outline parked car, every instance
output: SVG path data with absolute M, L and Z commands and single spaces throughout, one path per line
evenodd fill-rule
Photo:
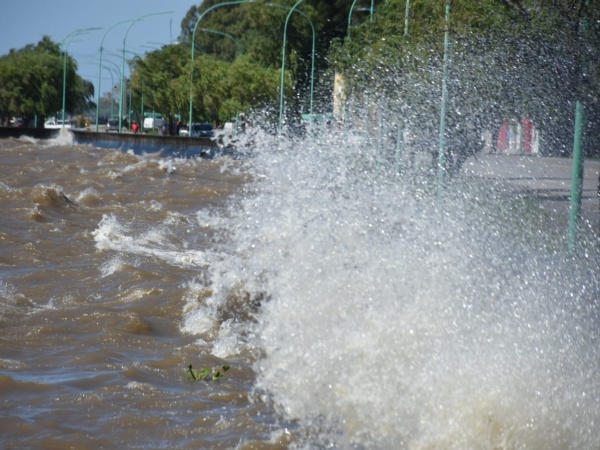
M 72 124 L 69 121 L 65 120 L 64 123 L 64 127 L 63 125 L 63 121 L 60 119 L 50 119 L 44 123 L 44 128 L 55 129 L 68 128 L 72 128 Z
M 119 130 L 119 120 L 117 119 L 109 119 L 106 125 L 106 132 L 113 131 L 118 132 Z
M 15 118 L 14 120 L 13 127 L 17 128 L 21 128 L 24 127 L 24 120 L 21 118 Z
M 190 134 L 191 137 L 214 137 L 214 131 L 212 125 L 209 123 L 193 123 L 191 127 Z

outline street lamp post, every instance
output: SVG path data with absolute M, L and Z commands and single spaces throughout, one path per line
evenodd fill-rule
M 405 21 L 404 36 L 408 36 L 409 31 L 410 17 L 410 0 L 406 0 L 405 13 Z
M 102 64 L 103 50 L 103 46 L 104 40 L 110 31 L 117 26 L 125 23 L 132 22 L 131 18 L 130 20 L 121 21 L 114 24 L 110 27 L 108 29 L 105 33 L 101 41 L 100 49 L 99 62 L 99 68 L 97 92 L 96 113 L 96 132 L 98 132 L 99 122 L 99 108 L 101 88 L 100 89 L 101 83 L 101 73 L 103 65 Z M 111 88 L 111 118 L 112 116 L 112 90 L 114 87 L 114 80 L 113 82 L 113 88 Z
M 114 79 L 118 80 L 120 76 L 120 69 L 118 65 L 114 62 L 105 58 L 103 66 L 102 67 L 110 71 L 111 77 L 111 89 L 110 93 L 111 97 L 111 107 L 110 118 L 112 119 L 114 116 L 114 110 L 113 106 L 114 102 L 114 92 L 115 86 Z M 106 64 L 110 64 L 110 66 L 104 65 Z M 114 73 L 113 71 L 114 68 Z M 99 100 L 98 103 L 99 105 Z
M 110 113 L 112 118 L 114 114 L 113 106 L 114 102 L 114 93 L 113 95 L 114 87 L 114 74 L 113 69 L 109 66 L 105 66 L 103 65 L 102 67 L 108 70 L 110 74 L 111 80 L 111 86 L 112 86 L 110 94 L 110 107 L 111 111 Z M 98 123 L 96 125 L 97 127 L 97 131 L 95 132 L 98 132 Z M 116 71 L 118 77 L 118 70 L 117 72 Z
M 445 134 L 446 130 L 446 112 L 448 93 L 448 73 L 450 42 L 450 20 L 451 0 L 446 0 L 445 15 L 445 24 L 444 51 L 442 93 L 439 130 L 438 170 L 437 177 L 437 181 L 438 187 L 437 191 L 439 208 L 441 208 L 442 197 L 444 186 L 446 166 Z
M 191 56 L 190 90 L 190 97 L 189 120 L 189 127 L 191 127 L 193 122 L 193 84 L 194 70 L 195 48 L 195 37 L 198 26 L 203 17 L 209 12 L 216 8 L 224 6 L 237 5 L 247 3 L 251 3 L 255 0 L 237 0 L 235 1 L 231 1 L 220 3 L 213 5 L 200 14 L 195 24 L 192 35 Z M 190 138 L 192 133 L 189 133 Z
M 355 6 L 358 1 L 359 0 L 354 0 L 350 8 L 348 16 L 348 38 L 349 36 L 351 24 L 352 14 Z M 373 22 L 374 6 L 374 0 L 371 0 L 370 11 L 370 22 Z
M 66 98 L 66 82 L 67 60 L 68 57 L 67 52 L 68 47 L 72 41 L 75 37 L 92 31 L 100 30 L 101 28 L 94 27 L 94 28 L 79 29 L 72 32 L 61 42 L 60 46 L 64 60 L 63 61 L 63 78 L 62 101 L 62 128 L 66 127 L 65 126 L 65 120 Z
M 281 130 L 283 125 L 283 115 L 284 93 L 285 70 L 286 40 L 287 28 L 291 15 L 300 4 L 304 0 L 298 0 L 290 10 L 287 15 L 284 27 L 283 39 L 282 50 L 282 70 L 280 88 L 280 100 L 279 123 L 279 130 Z
M 151 16 L 171 14 L 176 11 L 166 11 L 164 12 L 159 12 L 146 14 L 131 21 L 132 22 L 128 28 L 124 36 L 123 41 L 122 59 L 121 76 L 120 90 L 119 101 L 119 133 L 122 132 L 122 123 L 124 91 L 123 89 L 124 77 L 125 64 L 126 42 L 127 36 L 132 27 L 138 22 L 146 18 Z
M 132 102 L 133 97 L 132 94 L 132 83 L 131 76 L 128 81 L 130 82 L 126 83 L 126 84 L 125 88 L 129 87 L 129 99 L 127 111 L 128 123 L 130 127 L 131 125 L 131 115 L 133 111 L 132 108 L 133 103 Z M 135 57 L 142 59 L 142 55 L 136 52 L 126 50 L 128 51 L 125 52 L 131 54 Z
M 315 56 L 316 34 L 315 29 L 313 23 L 309 17 L 304 12 L 300 10 L 294 11 L 300 14 L 305 17 L 311 27 L 312 33 L 312 48 L 311 71 L 311 81 L 310 96 L 309 115 L 312 116 L 313 112 L 314 86 L 314 76 Z M 294 12 L 292 7 L 291 11 L 289 7 L 284 6 L 276 4 L 268 3 L 266 6 L 279 8 L 287 10 L 291 12 Z M 283 83 L 281 86 L 280 95 L 283 95 Z M 285 31 L 284 33 L 284 58 L 285 56 Z M 282 114 L 280 110 L 280 129 L 281 127 L 281 118 Z M 284 105 L 283 104 L 280 98 L 280 106 Z M 283 73 L 284 68 L 282 68 Z

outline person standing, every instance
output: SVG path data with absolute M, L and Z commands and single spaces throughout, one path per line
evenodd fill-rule
M 502 125 L 498 133 L 497 145 L 496 147 L 498 153 L 504 153 L 507 149 L 507 145 L 509 138 L 509 124 L 508 120 L 505 120 Z

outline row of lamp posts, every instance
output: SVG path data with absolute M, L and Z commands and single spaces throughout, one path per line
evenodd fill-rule
M 447 84 L 450 42 L 449 33 L 450 12 L 452 0 L 446 0 L 445 16 L 446 28 L 444 39 L 444 58 L 439 132 L 438 173 L 438 199 L 439 203 L 443 192 L 445 169 L 445 139 L 447 92 Z M 569 248 L 573 250 L 578 217 L 581 203 L 581 174 L 583 170 L 579 154 L 583 116 L 581 102 L 577 103 L 576 131 L 574 147 L 577 154 L 576 163 L 578 167 L 574 167 L 573 174 L 574 182 L 571 206 L 571 223 L 569 231 Z M 105 33 L 101 41 L 99 62 L 98 93 L 96 109 L 96 132 L 98 128 L 103 46 L 104 40 L 109 32 L 118 25 L 130 23 L 123 40 L 119 103 L 119 132 L 122 131 L 124 88 L 124 73 L 127 36 L 133 25 L 151 16 L 172 14 L 176 11 L 167 11 L 146 14 L 138 18 L 118 22 L 110 27 Z M 63 61 L 62 122 L 65 127 L 66 94 L 67 51 L 70 44 L 78 36 L 101 29 L 99 28 L 88 28 L 72 31 L 60 44 L 61 54 Z M 291 15 L 304 0 L 297 0 L 295 4 L 290 8 L 285 22 L 282 49 L 282 63 L 280 92 L 279 130 L 283 125 L 284 93 L 287 28 Z M 219 3 L 211 6 L 200 14 L 195 24 L 192 35 L 192 43 L 195 43 L 195 37 L 200 22 L 205 15 L 214 9 L 222 6 L 235 5 L 254 2 L 254 0 L 235 0 Z M 308 20 L 312 29 L 312 54 L 310 108 L 310 116 L 313 112 L 315 40 L 315 29 L 307 14 L 297 11 Z M 193 90 L 195 45 L 191 45 L 190 103 L 189 116 L 189 125 L 193 124 Z M 404 35 L 408 35 L 410 0 L 406 0 L 405 27 Z M 353 10 L 358 0 L 354 0 L 351 6 L 348 18 L 348 29 L 350 29 Z M 215 32 L 231 38 L 237 46 L 241 54 L 239 43 L 229 35 L 214 30 L 200 29 L 202 31 Z M 370 13 L 370 21 L 373 22 L 374 0 L 371 0 Z M 281 5 L 267 4 L 269 6 L 289 8 Z
M 95 126 L 98 133 L 99 128 L 99 111 L 102 73 L 102 69 L 107 67 L 103 65 L 104 41 L 110 31 L 120 25 L 130 23 L 124 36 L 121 60 L 119 103 L 119 132 L 122 132 L 123 123 L 124 81 L 126 42 L 129 32 L 136 23 L 150 16 L 172 14 L 176 11 L 167 11 L 165 12 L 149 13 L 135 19 L 124 20 L 111 25 L 104 34 L 101 41 L 99 57 Z M 305 17 L 311 26 L 312 38 L 311 79 L 309 114 L 313 115 L 314 89 L 314 76 L 316 33 L 313 23 L 305 13 L 296 9 L 303 0 L 298 0 L 292 8 L 274 4 L 268 4 L 267 6 L 289 9 L 284 28 L 282 52 L 282 73 L 280 89 L 280 110 L 279 127 L 282 128 L 283 118 L 286 42 L 287 28 L 289 20 L 293 12 L 297 12 Z M 67 52 L 68 46 L 76 36 L 92 31 L 100 30 L 100 28 L 89 28 L 74 31 L 67 36 L 60 45 L 61 51 L 64 58 L 63 83 L 63 92 L 62 117 L 64 127 L 66 104 L 66 74 Z M 192 42 L 195 43 L 195 36 L 201 19 L 209 12 L 217 7 L 247 3 L 253 3 L 255 0 L 238 0 L 215 4 L 200 14 L 193 29 Z M 191 45 L 191 52 L 190 99 L 189 124 L 193 123 L 193 86 L 195 51 L 196 45 Z M 243 50 L 238 42 L 229 34 L 209 29 L 202 28 L 199 30 L 222 35 L 232 40 L 241 54 Z M 373 6 L 373 0 L 371 0 L 371 15 Z

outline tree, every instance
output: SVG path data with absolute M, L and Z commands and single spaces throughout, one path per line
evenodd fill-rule
M 593 92 L 598 92 L 598 59 L 597 24 L 594 43 L 579 37 L 580 24 L 584 14 L 598 18 L 598 7 L 583 9 L 584 0 L 547 2 L 539 0 L 453 0 L 450 28 L 452 40 L 448 78 L 448 99 L 446 141 L 451 172 L 458 170 L 465 158 L 482 147 L 479 141 L 483 130 L 487 128 L 495 131 L 503 119 L 529 115 L 542 131 L 542 151 L 547 153 L 568 154 L 572 146 L 574 99 L 583 94 L 593 106 Z M 403 35 L 405 0 L 388 0 L 378 10 L 373 24 L 366 22 L 351 30 L 351 38 L 339 43 L 331 54 L 338 69 L 344 73 L 351 92 L 360 98 L 366 92 L 371 94 L 371 101 L 382 102 L 398 122 L 417 132 L 436 158 L 442 76 L 444 20 L 445 1 L 412 0 L 411 4 L 410 29 L 408 36 Z M 586 53 L 587 67 L 581 71 L 581 53 Z M 587 80 L 582 91 L 582 72 L 586 73 Z
M 132 84 L 134 90 L 138 96 L 144 95 L 145 109 L 159 112 L 165 117 L 173 118 L 177 114 L 187 111 L 189 104 L 189 80 L 190 76 L 189 67 L 189 47 L 182 45 L 170 45 L 147 54 L 145 58 L 136 59 L 133 65 Z
M 259 0 L 249 4 L 231 5 L 215 8 L 204 16 L 199 24 L 199 29 L 206 28 L 229 33 L 242 44 L 245 56 L 255 63 L 264 67 L 275 69 L 281 68 L 283 34 L 285 22 L 289 9 L 295 2 L 288 0 L 279 1 Z M 298 9 L 309 17 L 316 30 L 316 73 L 326 73 L 329 66 L 328 52 L 333 38 L 340 38 L 346 34 L 348 13 L 353 0 L 305 0 Z M 311 81 L 312 31 L 309 22 L 297 12 L 288 23 L 287 42 L 286 74 L 291 76 L 293 86 L 300 90 L 307 90 Z M 211 33 L 196 31 L 196 42 L 201 49 L 221 60 L 231 62 L 237 57 L 233 44 L 222 37 Z M 201 5 L 191 7 L 182 22 L 181 40 L 188 42 L 191 40 L 194 27 L 200 15 L 222 1 L 219 0 L 205 0 Z M 326 89 L 331 94 L 333 88 L 332 83 L 326 82 Z M 325 107 L 330 108 L 330 95 L 326 95 Z M 360 22 L 361 13 L 357 12 L 355 19 L 356 23 Z M 379 5 L 383 1 L 377 0 L 374 5 Z
M 63 62 L 59 46 L 48 37 L 44 37 L 37 45 L 30 45 L 18 50 L 11 50 L 9 54 L 0 57 L 0 113 L 24 117 L 28 122 L 35 114 L 41 119 L 39 123 L 43 123 L 45 117 L 55 114 L 62 109 L 63 69 Z M 91 107 L 93 103 L 93 84 L 77 75 L 77 66 L 74 60 L 67 54 L 67 90 L 65 98 L 66 110 L 71 113 L 80 112 Z

